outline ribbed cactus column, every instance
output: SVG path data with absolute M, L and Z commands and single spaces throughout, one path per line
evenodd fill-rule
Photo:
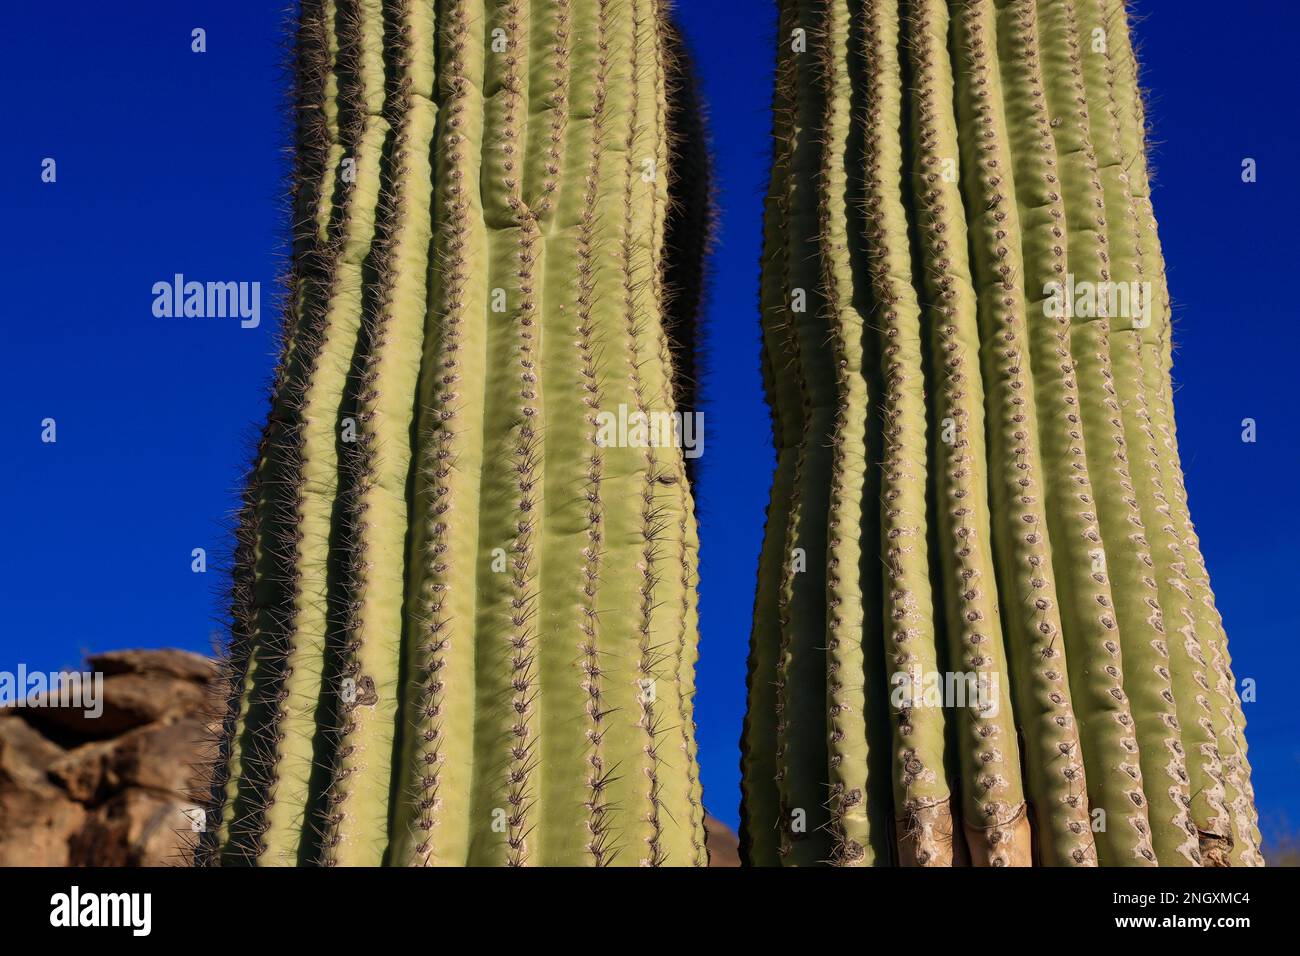
M 1174 436 L 1170 381 L 1168 302 L 1147 181 L 1142 103 L 1122 0 L 782 0 L 762 289 L 764 370 L 778 451 L 755 613 L 744 751 L 743 849 L 751 864 L 1234 865 L 1260 862 L 1238 696 L 1187 506 Z
M 1104 20 L 1114 43 L 1106 67 L 1119 152 L 1137 157 L 1126 169 L 1116 200 L 1133 226 L 1134 265 L 1149 285 L 1150 309 L 1141 326 L 1141 367 L 1153 435 L 1151 453 L 1161 474 L 1155 506 L 1159 525 L 1161 600 L 1178 609 L 1171 640 L 1181 725 L 1194 722 L 1188 754 L 1193 793 L 1192 814 L 1202 852 L 1217 864 L 1262 865 L 1261 840 L 1245 754 L 1244 718 L 1231 669 L 1221 619 L 1215 607 L 1197 537 L 1191 522 L 1175 436 L 1171 381 L 1172 360 L 1169 296 L 1151 199 L 1145 147 L 1146 119 L 1126 17 L 1120 0 L 1106 0 L 1096 15 Z
M 244 501 L 236 565 L 230 708 L 199 863 L 278 865 L 702 865 L 706 860 L 692 717 L 697 539 L 682 450 L 669 418 L 676 408 L 669 309 L 676 334 L 689 324 L 666 279 L 673 155 L 668 124 L 688 124 L 671 88 L 675 38 L 660 0 L 309 0 L 302 5 L 297 51 L 298 134 L 293 291 L 270 417 Z M 699 275 L 680 262 L 671 275 Z

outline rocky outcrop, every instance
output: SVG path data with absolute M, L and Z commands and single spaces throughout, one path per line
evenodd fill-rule
M 102 714 L 89 718 L 80 708 L 30 707 L 0 709 L 0 866 L 149 866 L 185 864 L 194 821 L 201 819 L 191 796 L 204 786 L 203 769 L 210 758 L 211 715 L 221 712 L 216 663 L 203 656 L 179 650 L 126 650 L 90 657 L 87 669 L 104 675 Z M 739 866 L 736 835 L 710 815 L 705 823 L 711 866 Z
M 711 815 L 706 815 L 705 823 L 706 839 L 710 867 L 739 867 L 741 863 L 739 855 L 739 843 L 737 835 L 726 825 Z
M 83 805 L 69 797 L 47 779 L 44 769 L 63 756 L 64 751 L 21 720 L 0 718 L 0 866 L 34 865 L 39 866 L 68 865 L 70 836 L 84 826 L 86 815 Z
M 198 812 L 190 796 L 202 786 L 209 731 L 208 714 L 217 712 L 217 669 L 209 658 L 179 650 L 127 650 L 90 657 L 86 669 L 104 675 L 101 714 L 89 717 L 82 708 L 41 706 L 0 709 L 0 866 L 24 865 L 149 866 L 181 864 Z

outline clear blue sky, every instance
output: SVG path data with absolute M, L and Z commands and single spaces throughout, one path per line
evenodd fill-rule
M 285 173 L 281 19 L 273 4 L 224 2 L 103 4 L 83 2 L 58 7 L 20 4 L 7 11 L 0 46 L 6 128 L 0 158 L 1 353 L 8 383 L 0 427 L 0 482 L 9 505 L 0 557 L 0 669 L 76 667 L 85 652 L 136 645 L 208 649 L 218 609 L 219 575 L 191 573 L 191 549 L 203 546 L 213 558 L 228 547 L 228 520 L 273 361 L 273 309 L 257 329 L 240 329 L 237 320 L 155 319 L 150 288 L 178 272 L 197 278 L 257 281 L 270 290 L 283 263 L 282 179 Z M 1288 0 L 1239 0 L 1227 16 L 1218 0 L 1142 1 L 1139 30 L 1158 141 L 1156 199 L 1178 318 L 1177 406 L 1192 505 L 1231 640 L 1236 674 L 1258 681 L 1258 702 L 1246 705 L 1255 787 L 1266 825 L 1285 815 L 1300 825 L 1300 738 L 1291 685 L 1300 669 L 1299 509 L 1294 504 L 1300 460 L 1296 404 L 1297 305 L 1289 289 L 1300 255 L 1294 224 L 1300 220 L 1293 44 L 1300 18 Z M 700 62 L 704 95 L 710 100 L 723 214 L 707 330 L 711 359 L 705 387 L 708 441 L 699 496 L 704 551 L 703 638 L 697 709 L 707 800 L 714 813 L 734 824 L 749 617 L 772 456 L 759 379 L 756 292 L 761 197 L 766 177 L 774 11 L 765 0 L 689 0 L 680 16 Z M 192 28 L 207 29 L 208 53 L 190 53 Z M 1242 158 L 1258 160 L 1259 182 L 1240 182 Z M 57 444 L 39 441 L 44 418 L 57 420 Z M 57 183 L 39 181 L 46 156 L 57 160 Z M 1241 442 L 1241 420 L 1258 422 L 1258 442 Z

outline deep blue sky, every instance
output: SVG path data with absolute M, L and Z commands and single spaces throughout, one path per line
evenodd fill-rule
M 179 272 L 195 278 L 257 281 L 270 290 L 282 265 L 282 20 L 271 3 L 149 2 L 14 5 L 0 41 L 5 133 L 0 151 L 0 259 L 4 288 L 0 343 L 8 385 L 0 427 L 7 547 L 0 548 L 0 670 L 73 667 L 87 651 L 133 646 L 210 647 L 219 575 L 191 573 L 191 548 L 222 552 L 251 431 L 264 412 L 265 383 L 272 365 L 274 310 L 267 304 L 261 328 L 244 331 L 235 320 L 154 319 L 150 286 Z M 1229 633 L 1237 676 L 1258 681 L 1258 702 L 1246 706 L 1255 785 L 1266 828 L 1284 816 L 1300 825 L 1300 740 L 1290 684 L 1300 670 L 1297 479 L 1300 457 L 1296 403 L 1297 308 L 1290 290 L 1300 254 L 1293 225 L 1300 220 L 1293 45 L 1300 19 L 1288 0 L 1240 0 L 1226 17 L 1220 0 L 1145 1 L 1139 30 L 1159 147 L 1155 198 L 1178 315 L 1178 423 L 1193 509 Z M 707 441 L 699 499 L 703 544 L 703 639 L 697 710 L 707 801 L 714 813 L 735 824 L 745 661 L 755 571 L 772 457 L 758 370 L 756 292 L 774 19 L 766 0 L 688 0 L 681 12 L 711 108 L 722 212 L 708 324 Z M 190 30 L 207 29 L 208 53 L 190 53 Z M 1242 158 L 1258 160 L 1259 182 L 1240 182 Z M 58 443 L 41 444 L 40 422 L 57 419 Z M 41 161 L 57 160 L 57 184 L 40 183 Z M 1258 422 L 1258 442 L 1241 442 L 1241 420 Z

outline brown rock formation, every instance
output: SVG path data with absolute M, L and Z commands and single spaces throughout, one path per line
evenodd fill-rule
M 129 650 L 90 657 L 87 669 L 103 674 L 103 713 L 89 718 L 81 708 L 25 707 L 0 709 L 0 865 L 154 866 L 182 864 L 195 809 L 191 795 L 202 786 L 208 727 L 205 713 L 216 712 L 216 666 L 209 658 L 178 650 Z
M 737 835 L 725 824 L 715 818 L 710 813 L 705 820 L 706 842 L 710 867 L 739 867 L 741 863 L 739 855 L 739 843 Z

